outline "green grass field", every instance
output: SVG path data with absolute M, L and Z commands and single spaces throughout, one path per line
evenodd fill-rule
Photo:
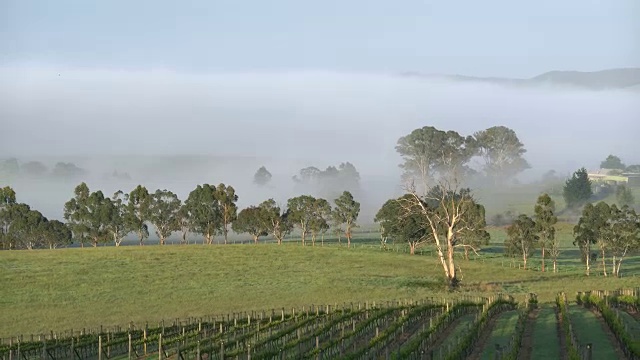
M 603 329 L 603 325 L 596 318 L 594 313 L 584 308 L 575 305 L 569 307 L 568 311 L 570 319 L 573 325 L 574 331 L 578 340 L 582 346 L 591 343 L 593 347 L 593 359 L 613 359 L 618 358 L 614 346 Z
M 456 293 L 448 293 L 442 279 L 442 270 L 436 258 L 425 248 L 422 255 L 409 256 L 401 247 L 392 247 L 391 251 L 380 251 L 378 240 L 361 233 L 351 249 L 329 242 L 323 247 L 306 247 L 293 243 L 278 246 L 274 244 L 211 246 L 199 245 L 102 247 L 28 251 L 0 251 L 0 307 L 0 337 L 15 335 L 114 325 L 153 323 L 162 320 L 246 310 L 256 310 L 316 304 L 330 304 L 357 301 L 372 301 L 466 295 L 506 292 L 523 299 L 530 292 L 538 293 L 541 301 L 551 301 L 560 289 L 569 293 L 591 289 L 612 289 L 637 286 L 640 265 L 637 258 L 626 259 L 625 274 L 631 274 L 620 279 L 595 276 L 585 277 L 580 261 L 564 258 L 560 273 L 542 272 L 511 267 L 511 260 L 500 255 L 499 230 L 493 229 L 494 240 L 481 257 L 470 261 L 458 260 L 463 287 Z M 566 249 L 563 256 L 575 256 L 574 250 Z
M 496 343 L 502 348 L 506 348 L 510 342 L 514 334 L 514 330 L 518 321 L 519 314 L 516 310 L 505 312 L 499 315 L 492 330 L 490 335 L 487 339 L 480 359 L 494 359 L 496 351 Z
M 544 306 L 540 311 L 536 320 L 533 325 L 531 357 L 533 359 L 559 359 L 561 356 L 558 327 L 554 308 L 550 306 Z

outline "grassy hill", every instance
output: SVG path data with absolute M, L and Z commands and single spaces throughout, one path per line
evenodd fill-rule
M 605 279 L 596 275 L 585 277 L 570 235 L 571 225 L 560 227 L 563 250 L 559 274 L 539 272 L 539 260 L 533 258 L 527 271 L 518 268 L 518 260 L 502 257 L 503 228 L 492 228 L 492 244 L 483 250 L 481 257 L 469 261 L 459 260 L 462 288 L 456 293 L 448 293 L 442 280 L 442 269 L 430 248 L 423 248 L 418 255 L 409 256 L 403 246 L 393 246 L 387 251 L 381 251 L 376 234 L 359 234 L 354 248 L 349 249 L 331 242 L 322 247 L 304 247 L 294 242 L 280 246 L 274 244 L 212 245 L 134 246 L 0 252 L 0 286 L 2 290 L 0 320 L 0 338 L 14 335 L 106 326 L 153 323 L 159 320 L 202 316 L 243 310 L 247 311 L 316 304 L 339 304 L 351 302 L 487 294 L 501 291 L 523 297 L 530 292 L 538 293 L 542 301 L 551 301 L 559 289 L 569 292 L 588 289 L 608 289 L 637 286 L 640 269 L 640 257 L 626 259 L 623 267 L 624 279 Z

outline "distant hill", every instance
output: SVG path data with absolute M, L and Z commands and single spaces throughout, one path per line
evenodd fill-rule
M 596 90 L 611 89 L 621 89 L 638 90 L 640 87 L 640 68 L 619 68 L 592 72 L 568 71 L 551 71 L 534 77 L 529 79 L 519 79 L 492 77 L 478 77 L 459 75 L 427 75 L 413 72 L 401 74 L 407 76 L 431 78 L 442 78 L 464 82 L 479 82 L 513 86 L 528 86 L 549 85 L 564 86 Z

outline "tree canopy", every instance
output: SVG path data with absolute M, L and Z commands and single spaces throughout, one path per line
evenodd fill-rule
M 254 175 L 254 177 L 253 182 L 258 185 L 260 186 L 264 186 L 268 184 L 271 180 L 272 178 L 272 174 L 267 170 L 265 166 L 263 166 L 258 169 Z
M 485 162 L 484 167 L 485 174 L 497 182 L 501 182 L 512 177 L 522 171 L 531 167 L 523 157 L 526 152 L 526 150 L 513 130 L 504 126 L 495 126 L 485 130 L 477 132 L 474 135 L 479 151 Z
M 353 195 L 345 190 L 341 196 L 334 200 L 335 206 L 332 212 L 333 223 L 340 228 L 344 224 L 344 232 L 348 243 L 348 247 L 350 247 L 352 236 L 352 232 L 353 228 L 357 227 L 356 221 L 357 221 L 360 211 L 360 203 L 354 200 Z
M 589 180 L 587 172 L 585 168 L 582 168 L 573 173 L 572 177 L 566 180 L 563 190 L 563 196 L 567 206 L 569 208 L 575 209 L 583 205 L 593 196 L 592 185 L 591 181 Z
M 608 155 L 606 159 L 601 162 L 600 167 L 600 168 L 605 169 L 625 170 L 626 168 L 625 164 L 623 164 L 620 158 L 614 155 Z

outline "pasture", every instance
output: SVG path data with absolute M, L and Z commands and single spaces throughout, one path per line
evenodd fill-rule
M 458 259 L 463 286 L 456 292 L 448 292 L 442 278 L 442 268 L 428 247 L 423 248 L 414 256 L 410 256 L 402 245 L 390 245 L 386 251 L 381 249 L 375 233 L 362 233 L 357 236 L 351 249 L 338 245 L 335 239 L 328 239 L 324 246 L 303 246 L 293 241 L 280 246 L 271 243 L 263 244 L 135 246 L 23 251 L 4 251 L 0 253 L 0 286 L 1 292 L 0 337 L 106 326 L 152 323 L 165 319 L 196 317 L 237 311 L 266 310 L 274 308 L 357 302 L 473 296 L 502 292 L 514 295 L 519 302 L 530 292 L 537 293 L 541 302 L 551 302 L 560 289 L 570 294 L 591 289 L 613 289 L 637 286 L 640 275 L 640 258 L 632 257 L 625 260 L 622 278 L 602 278 L 594 266 L 591 277 L 586 277 L 576 248 L 571 244 L 569 226 L 561 226 L 562 250 L 558 273 L 540 272 L 538 257 L 531 261 L 530 270 L 518 269 L 518 259 L 506 258 L 502 253 L 503 230 L 496 228 L 491 230 L 493 240 L 480 256 L 467 261 Z

